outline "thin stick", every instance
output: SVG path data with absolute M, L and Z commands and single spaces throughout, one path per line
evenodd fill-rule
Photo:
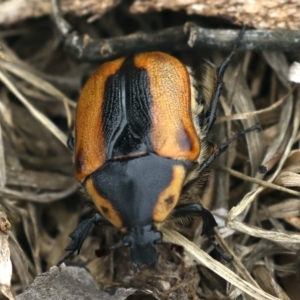
M 97 62 L 140 52 L 158 50 L 162 50 L 167 51 L 175 48 L 186 49 L 190 47 L 224 50 L 230 50 L 240 30 L 219 30 L 202 28 L 193 23 L 187 23 L 182 26 L 173 27 L 161 30 L 151 34 L 145 33 L 136 33 L 121 37 L 95 40 L 86 35 L 82 35 L 73 30 L 71 25 L 63 18 L 60 8 L 58 0 L 51 0 L 53 11 L 54 20 L 59 31 L 64 38 L 65 46 L 68 52 L 77 60 L 86 61 Z M 238 51 L 260 50 L 293 51 L 295 52 L 299 50 L 300 31 L 286 30 L 261 30 L 247 30 L 239 47 Z
M 215 235 L 219 243 L 230 256 L 233 257 L 232 263 L 239 274 L 240 275 L 251 284 L 257 287 L 258 288 L 260 288 L 258 284 L 249 273 L 248 271 L 234 252 L 224 239 L 217 229 L 215 227 Z
M 245 212 L 251 204 L 265 188 L 265 186 L 262 186 L 257 189 L 246 194 L 241 202 L 240 202 L 229 211 L 227 219 L 227 227 L 253 236 L 261 238 L 268 239 L 274 242 L 285 243 L 300 243 L 300 234 L 296 234 L 270 231 L 266 230 L 256 227 L 251 227 L 237 220 L 238 216 Z M 300 122 L 300 96 L 298 91 L 295 106 L 295 116 L 293 122 L 293 131 L 290 139 L 286 147 L 283 155 L 278 165 L 276 170 L 268 181 L 270 183 L 277 177 L 290 153 L 296 137 L 297 135 Z
M 224 116 L 218 117 L 215 123 L 216 124 L 227 121 L 234 120 L 239 120 L 246 119 L 250 117 L 255 115 L 259 115 L 264 113 L 269 112 L 277 108 L 282 105 L 287 98 L 289 96 L 294 92 L 297 87 L 297 85 L 295 85 L 288 91 L 289 92 L 276 102 L 268 107 L 260 110 L 252 111 L 243 113 L 228 115 L 230 116 Z
M 65 134 L 52 122 L 43 114 L 34 107 L 20 92 L 5 73 L 3 72 L 5 71 L 0 71 L 0 79 L 7 87 L 23 104 L 36 119 L 42 124 L 60 141 L 65 145 L 66 145 L 67 138 Z
M 241 278 L 229 269 L 200 249 L 193 243 L 174 230 L 169 230 L 165 228 L 162 228 L 163 237 L 164 241 L 183 246 L 187 254 L 198 262 L 211 270 L 230 283 L 235 286 L 239 289 L 258 300 L 266 300 L 264 299 L 273 300 L 279 300 L 279 298 L 274 297 L 260 289 L 254 286 Z
M 300 192 L 299 192 L 280 186 L 273 183 L 262 180 L 248 176 L 244 174 L 234 170 L 228 167 L 220 165 L 216 165 L 217 168 L 227 172 L 231 175 L 249 182 L 256 183 L 260 185 L 266 187 L 264 188 L 269 188 L 277 190 L 291 194 L 291 195 L 300 196 Z

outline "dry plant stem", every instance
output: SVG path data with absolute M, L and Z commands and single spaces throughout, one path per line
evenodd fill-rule
M 13 50 L 9 47 L 5 41 L 0 39 L 0 45 L 1 53 L 0 57 L 3 64 L 4 62 L 8 63 L 8 62 L 19 68 L 30 74 L 34 74 L 33 75 L 41 80 L 44 79 L 44 81 L 47 80 L 47 83 L 51 82 L 55 84 L 70 85 L 71 87 L 73 86 L 73 82 L 69 82 L 74 80 L 71 78 L 67 79 L 63 77 L 49 74 L 35 68 L 30 62 L 26 62 L 20 59 Z M 69 103 L 71 107 L 72 106 L 77 106 L 73 104 L 75 103 Z M 32 76 L 29 76 L 31 77 L 31 78 L 27 80 L 31 80 Z M 68 99 L 67 98 L 67 102 L 70 102 Z M 54 51 L 52 51 L 48 53 L 52 53 Z
M 297 87 L 297 85 L 294 85 L 285 96 L 284 96 L 276 102 L 268 107 L 260 110 L 249 112 L 241 113 L 237 114 L 233 114 L 229 116 L 226 116 L 228 115 L 218 117 L 215 123 L 216 124 L 227 121 L 238 120 L 246 119 L 252 116 L 257 115 L 264 113 L 269 112 L 273 110 L 282 105 L 287 98 L 289 96 L 294 92 Z
M 9 231 L 8 233 L 11 240 L 14 242 L 16 249 L 18 249 L 18 254 L 21 259 L 24 266 L 25 271 L 28 278 L 30 277 L 28 272 L 28 268 L 29 262 L 28 264 L 28 259 L 24 253 L 23 250 L 20 245 L 17 239 L 13 233 L 14 232 Z
M 170 50 L 175 48 L 173 47 L 187 48 L 187 46 L 194 47 L 198 47 L 211 49 L 228 50 L 232 48 L 232 45 L 235 40 L 240 30 L 218 30 L 201 28 L 192 23 L 187 23 L 183 26 L 174 27 L 162 30 L 152 34 L 140 33 L 131 34 L 126 36 L 99 40 L 94 40 L 86 35 L 80 35 L 76 32 L 72 30 L 72 26 L 65 21 L 60 10 L 59 0 L 51 0 L 53 9 L 54 19 L 59 30 L 63 37 L 67 51 L 76 59 L 83 61 L 100 61 L 107 60 L 126 55 L 141 52 L 155 50 Z M 239 47 L 238 51 L 261 50 L 292 51 L 298 51 L 299 47 L 300 32 L 287 30 L 278 31 L 270 30 L 247 30 Z
M 47 192 L 40 194 L 35 193 L 37 192 L 17 191 L 13 189 L 5 188 L 0 188 L 0 196 L 3 197 L 11 198 L 23 201 L 30 201 L 38 203 L 48 203 L 62 199 L 75 192 L 78 188 L 78 183 L 74 183 L 69 187 L 62 191 L 56 192 Z
M 7 87 L 23 104 L 37 120 L 41 123 L 59 140 L 65 145 L 66 145 L 67 138 L 65 134 L 52 122 L 43 114 L 36 109 L 20 92 L 6 74 L 2 71 L 0 71 L 0 79 Z
M 65 107 L 66 107 L 66 115 L 68 119 L 71 114 L 69 107 L 69 106 L 74 108 L 76 107 L 76 103 L 71 99 L 66 96 L 51 84 L 40 77 L 24 69 L 24 66 L 20 65 L 16 63 L 4 61 L 5 60 L 0 60 L 0 66 L 10 72 L 27 82 L 38 88 L 49 95 L 57 98 L 63 102 Z
M 251 177 L 239 172 L 225 166 L 221 165 L 216 165 L 216 167 L 227 172 L 231 175 L 249 182 L 256 183 L 266 188 L 269 188 L 277 190 L 291 194 L 291 195 L 300 196 L 300 192 L 295 191 L 278 185 L 274 184 L 270 182 L 266 181 Z
M 260 288 L 256 281 L 253 278 L 237 256 L 235 254 L 223 238 L 217 229 L 215 229 L 215 235 L 219 243 L 230 256 L 233 257 L 232 263 L 240 275 L 246 280 L 250 283 L 258 288 Z
M 32 270 L 34 270 L 32 263 L 30 262 L 24 253 L 18 242 L 16 238 L 13 234 L 12 232 L 9 232 L 10 237 L 11 241 L 10 240 L 11 259 L 13 263 L 15 270 L 16 275 L 17 275 L 20 280 L 20 283 L 23 289 L 27 288 L 29 285 L 33 280 L 33 278 L 31 274 L 33 274 Z
M 291 118 L 292 120 L 294 108 L 294 103 L 292 95 L 287 98 L 287 100 L 283 105 L 281 110 L 278 125 L 279 123 L 279 129 L 278 134 L 275 138 L 273 142 L 268 148 L 265 156 L 260 165 L 258 172 L 265 174 L 269 170 L 273 168 L 278 162 L 278 161 L 284 157 L 283 154 L 288 155 L 287 151 L 287 147 L 292 137 L 292 131 L 293 129 L 290 123 Z M 260 177 L 259 174 L 255 175 Z M 280 171 L 278 168 L 278 174 Z
M 258 266 L 260 265 L 253 267 L 253 273 L 255 278 L 263 288 L 264 290 L 269 292 L 271 294 L 279 297 L 280 299 L 285 300 L 290 300 L 290 299 L 282 289 L 276 282 L 271 274 L 267 269 L 266 266 Z
M 6 184 L 6 179 L 7 181 L 6 174 L 6 167 L 5 160 L 4 149 L 2 133 L 2 129 L 1 122 L 0 123 L 0 188 L 4 187 Z M 1 99 L 0 101 L 0 106 L 1 104 Z
M 31 220 L 31 231 L 26 232 L 27 234 L 27 238 L 31 251 L 33 258 L 34 264 L 37 274 L 42 274 L 42 269 L 40 257 L 40 252 L 38 240 L 39 234 L 38 230 L 38 226 L 36 214 L 36 209 L 32 202 L 28 202 L 26 208 L 28 212 L 30 220 Z M 24 220 L 22 224 L 25 224 Z M 31 234 L 27 233 L 31 232 Z
M 260 228 L 256 227 L 252 227 L 248 226 L 243 223 L 236 220 L 240 214 L 244 212 L 258 196 L 266 187 L 261 187 L 256 190 L 247 193 L 240 203 L 235 207 L 232 208 L 228 214 L 228 219 L 227 226 L 232 229 L 257 237 L 261 238 L 268 239 L 274 242 L 287 243 L 300 243 L 300 234 L 291 234 L 264 230 Z M 282 168 L 285 162 L 288 157 L 297 135 L 300 122 L 300 92 L 298 88 L 298 93 L 296 97 L 296 101 L 294 109 L 294 118 L 292 126 L 292 134 L 290 140 L 287 145 L 282 157 L 275 172 L 267 182 L 271 182 L 275 180 Z
M 200 249 L 193 243 L 174 230 L 169 230 L 165 228 L 162 228 L 163 237 L 164 241 L 171 243 L 177 244 L 183 246 L 187 254 L 198 262 L 214 272 L 224 279 L 232 284 L 242 291 L 258 300 L 268 299 L 269 300 L 279 300 L 279 298 L 274 297 L 265 292 L 242 279 L 234 273 L 229 269 Z
M 67 120 L 69 127 L 71 126 L 72 120 L 72 116 L 69 105 L 72 107 L 76 106 L 75 102 L 70 99 L 67 97 L 52 85 L 41 78 L 35 75 L 31 72 L 29 72 L 22 66 L 18 66 L 15 64 L 10 62 L 6 62 L 2 60 L 0 60 L 0 66 L 10 72 L 17 76 L 23 80 L 31 84 L 41 90 L 47 94 L 57 98 L 58 99 L 62 101 L 65 108 Z
M 238 221 L 228 222 L 227 226 L 232 229 L 234 229 L 240 232 L 242 232 L 251 236 L 253 236 L 270 240 L 274 242 L 283 243 L 291 243 L 296 244 L 300 243 L 300 236 L 299 234 L 295 234 L 285 233 L 273 231 L 265 230 L 258 227 L 250 226 Z

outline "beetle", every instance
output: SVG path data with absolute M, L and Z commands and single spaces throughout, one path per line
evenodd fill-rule
M 214 238 L 214 228 L 217 224 L 212 214 L 199 203 L 197 195 L 190 190 L 198 190 L 200 174 L 206 170 L 218 155 L 225 151 L 230 143 L 248 132 L 258 129 L 257 125 L 240 132 L 211 152 L 208 145 L 208 136 L 215 121 L 218 103 L 223 84 L 223 75 L 246 29 L 243 27 L 235 42 L 232 51 L 218 69 L 211 63 L 206 62 L 201 94 L 196 88 L 192 72 L 181 62 L 171 55 L 161 52 L 148 52 L 120 58 L 102 64 L 87 81 L 80 95 L 76 111 L 75 128 L 75 138 L 70 138 L 69 143 L 74 149 L 74 156 L 76 177 L 94 203 L 98 211 L 92 218 L 82 221 L 70 235 L 72 240 L 65 250 L 69 252 L 68 257 L 80 249 L 92 225 L 112 225 L 118 228 L 125 228 L 126 232 L 123 242 L 110 248 L 130 247 L 132 262 L 139 267 L 143 265 L 155 265 L 157 258 L 157 251 L 155 245 L 162 242 L 162 235 L 158 228 L 162 224 L 173 219 L 188 217 L 203 217 L 202 234 L 206 235 L 217 250 L 225 259 L 229 260 Z

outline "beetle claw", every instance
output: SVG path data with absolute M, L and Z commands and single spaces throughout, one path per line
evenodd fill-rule
M 76 252 L 77 250 L 77 256 L 80 252 L 80 250 L 85 239 L 87 235 L 90 228 L 94 222 L 94 217 L 86 220 L 83 220 L 69 236 L 72 240 L 69 245 L 65 248 L 65 251 Z
M 233 260 L 233 257 L 229 257 L 224 251 L 221 247 L 217 242 L 213 236 L 212 236 L 208 237 L 208 238 L 213 246 L 214 246 L 215 250 L 220 254 L 225 261 L 230 262 Z
M 70 235 L 69 233 L 69 237 L 72 239 L 68 246 L 64 250 L 69 252 L 62 260 L 58 262 L 58 266 L 63 262 L 69 258 L 77 251 L 77 255 L 79 255 L 82 245 L 84 241 L 87 236 L 89 230 L 93 224 L 98 225 L 109 225 L 111 224 L 98 213 L 96 213 L 93 217 L 82 221 Z
M 216 222 L 214 217 L 211 212 L 204 208 L 201 204 L 197 203 L 192 204 L 182 205 L 181 205 L 174 209 L 173 216 L 175 218 L 188 216 L 195 217 L 202 217 L 203 221 L 203 224 L 202 231 L 201 235 L 205 235 L 209 240 L 219 254 L 227 261 L 231 261 L 233 259 L 224 253 L 224 251 L 215 239 L 214 234 L 215 234 L 214 229 L 214 227 L 218 226 L 217 222 Z
M 59 266 L 68 259 L 74 254 L 74 251 L 69 252 L 63 259 L 62 259 L 56 264 L 57 268 Z
M 221 247 L 215 239 L 214 234 L 215 234 L 214 229 L 214 227 L 217 227 L 218 225 L 213 216 L 208 210 L 204 209 L 203 210 L 202 216 L 203 218 L 203 226 L 201 235 L 205 235 L 209 240 L 214 247 L 217 252 L 223 257 L 225 261 L 229 262 L 232 261 L 233 258 L 228 256 Z

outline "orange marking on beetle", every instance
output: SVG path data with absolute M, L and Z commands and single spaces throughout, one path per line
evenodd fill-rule
M 154 149 L 157 154 L 163 157 L 182 158 L 193 160 L 197 159 L 200 153 L 201 147 L 200 141 L 193 123 L 191 103 L 191 95 L 190 78 L 187 69 L 180 61 L 173 57 L 164 53 L 158 52 L 151 52 L 149 53 L 139 54 L 135 56 L 134 60 L 136 67 L 146 69 L 149 77 L 150 89 L 153 101 L 151 111 L 152 120 L 151 135 L 151 140 Z
M 100 66 L 89 79 L 82 90 L 78 103 L 76 113 L 76 123 L 75 132 L 76 136 L 75 141 L 75 155 L 76 177 L 81 183 L 85 177 L 89 175 L 102 166 L 105 161 L 106 150 L 105 147 L 105 139 L 103 131 L 102 106 L 104 100 L 105 87 L 108 77 L 116 73 L 120 68 L 125 59 L 126 58 L 121 58 L 114 61 L 105 63 Z
M 95 188 L 93 183 L 91 179 L 90 178 L 86 180 L 85 184 L 85 188 L 87 192 L 92 199 L 95 205 L 102 215 L 117 228 L 121 228 L 123 226 L 123 222 L 118 212 L 115 210 L 110 201 L 104 198 L 100 195 L 99 194 Z
M 163 222 L 174 208 L 178 202 L 186 175 L 186 172 L 183 166 L 177 165 L 173 167 L 173 175 L 169 185 L 159 194 L 158 200 L 154 208 L 153 213 L 153 218 L 154 222 Z

